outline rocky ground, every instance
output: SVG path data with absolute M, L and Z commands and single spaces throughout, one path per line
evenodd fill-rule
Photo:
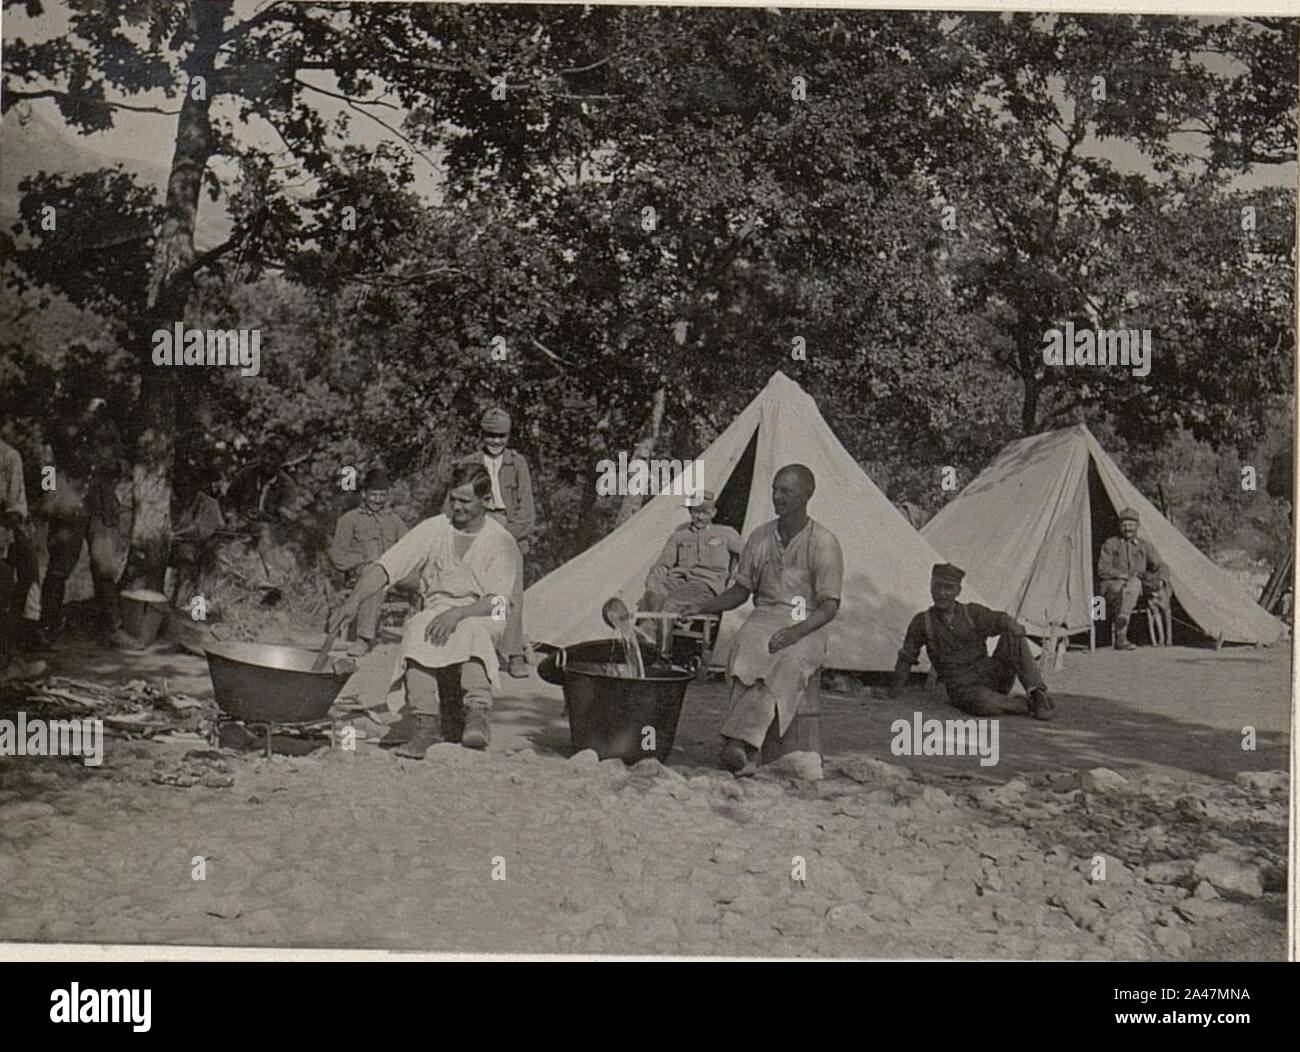
M 493 748 L 485 755 L 443 744 L 423 762 L 400 760 L 363 737 L 355 747 L 264 759 L 258 751 L 213 750 L 185 733 L 154 741 L 112 739 L 100 769 L 65 759 L 0 758 L 0 937 L 11 940 L 397 948 L 442 951 L 1081 959 L 1281 959 L 1284 953 L 1287 778 L 1281 770 L 1198 771 L 1201 762 L 1093 766 L 1041 760 L 1016 742 L 1056 747 L 1090 719 L 1081 699 L 1058 728 L 1010 718 L 998 768 L 907 763 L 889 754 L 883 730 L 871 746 L 833 731 L 824 768 L 797 759 L 740 782 L 712 767 L 705 732 L 723 695 L 720 686 L 693 687 L 678 749 L 667 767 L 649 759 L 632 768 L 585 753 L 566 757 L 557 697 L 533 682 L 503 705 Z M 888 724 L 866 701 L 831 698 L 827 726 Z M 172 679 L 189 674 L 196 692 L 196 669 L 169 655 Z M 137 678 L 148 671 L 138 666 L 100 674 Z M 85 678 L 97 655 L 68 670 Z M 544 712 L 533 725 L 519 714 Z

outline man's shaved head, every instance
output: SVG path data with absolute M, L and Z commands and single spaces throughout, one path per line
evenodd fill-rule
M 813 471 L 801 464 L 792 464 L 782 467 L 776 474 L 774 482 L 784 476 L 797 481 L 803 490 L 806 498 L 811 498 L 815 490 L 815 477 Z

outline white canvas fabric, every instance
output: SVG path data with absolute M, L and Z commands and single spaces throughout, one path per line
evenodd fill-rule
M 838 535 L 844 558 L 844 593 L 839 614 L 831 626 L 826 667 L 853 670 L 891 670 L 911 616 L 930 606 L 929 577 L 933 563 L 947 561 L 908 522 L 866 475 L 834 435 L 809 394 L 781 372 L 776 372 L 761 392 L 703 453 L 703 487 L 720 495 L 757 431 L 756 455 L 741 536 L 775 517 L 771 502 L 771 486 L 776 470 L 789 463 L 804 463 L 816 476 L 816 491 L 808 507 L 808 514 Z M 599 615 L 604 600 L 617 595 L 633 610 L 644 594 L 645 578 L 672 530 L 688 520 L 681 495 L 661 494 L 651 498 L 628 522 L 529 588 L 523 600 L 534 640 L 560 645 L 613 636 Z M 748 602 L 724 618 L 714 663 L 724 657 L 731 634 L 752 608 Z M 962 601 L 986 602 L 977 589 L 963 589 Z
M 1174 596 L 1203 633 L 1235 643 L 1272 643 L 1280 638 L 1284 626 L 1255 603 L 1245 587 L 1208 559 L 1134 487 L 1083 424 L 1015 441 L 1004 448 L 992 464 L 924 526 L 922 535 L 968 573 L 967 579 L 997 607 L 1020 619 L 1033 634 L 1046 635 L 1051 623 L 1064 624 L 1070 633 L 1089 630 L 1092 597 L 1096 592 L 1090 501 L 1107 499 L 1116 513 L 1129 506 L 1140 513 L 1139 536 L 1149 540 L 1168 567 Z M 1089 492 L 1088 464 L 1095 465 L 1103 492 Z

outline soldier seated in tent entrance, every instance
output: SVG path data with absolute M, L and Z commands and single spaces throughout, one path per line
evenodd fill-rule
M 717 511 L 715 494 L 705 490 L 696 499 L 688 498 L 684 505 L 689 513 L 690 521 L 676 528 L 669 538 L 658 560 L 647 575 L 645 593 L 639 608 L 645 611 L 675 610 L 711 600 L 724 592 L 732 569 L 743 548 L 741 537 L 733 527 L 712 523 Z
M 421 760 L 429 747 L 441 740 L 441 702 L 436 670 L 456 668 L 463 693 L 465 721 L 460 743 L 467 748 L 484 749 L 489 743 L 493 693 L 499 683 L 497 652 L 507 621 L 509 599 L 522 568 L 518 546 L 508 530 L 487 512 L 492 493 L 491 479 L 484 465 L 471 463 L 455 467 L 449 496 L 450 514 L 431 517 L 418 524 L 364 571 L 355 589 L 329 622 L 332 629 L 357 615 L 363 602 L 394 584 L 418 575 L 424 607 L 407 620 L 390 690 L 390 705 L 405 702 L 413 716 L 411 737 L 395 753 Z
M 1125 508 L 1120 514 L 1120 535 L 1104 541 L 1099 555 L 1097 572 L 1108 615 L 1113 617 L 1113 642 L 1116 650 L 1131 650 L 1137 647 L 1127 639 L 1127 631 L 1132 614 L 1140 599 L 1145 597 L 1150 604 L 1163 608 L 1169 604 L 1168 571 L 1151 544 L 1137 536 L 1140 522 L 1138 512 L 1132 508 Z
M 957 708 L 974 716 L 995 716 L 1018 707 L 1007 694 L 1018 677 L 1026 690 L 1029 713 L 1038 720 L 1050 720 L 1055 703 L 1048 693 L 1022 628 L 1010 615 L 977 604 L 956 602 L 965 572 L 949 563 L 933 566 L 930 589 L 934 605 L 911 619 L 897 659 L 890 688 L 890 698 L 899 696 L 912 667 L 919 661 L 920 649 L 924 646 L 940 680 L 944 685 L 950 702 Z M 986 639 L 1001 636 L 992 657 L 987 654 Z
M 779 734 L 785 735 L 795 718 L 798 703 L 812 677 L 820 674 L 829 636 L 829 624 L 839 612 L 844 566 L 840 544 L 834 533 L 807 515 L 807 505 L 815 489 L 815 475 L 804 465 L 781 467 L 772 482 L 772 499 L 778 518 L 755 529 L 745 541 L 731 587 L 713 599 L 683 607 L 686 616 L 725 612 L 739 606 L 753 594 L 754 608 L 733 639 L 728 661 L 728 677 L 731 682 L 731 708 L 721 730 L 724 741 L 721 765 L 739 776 L 754 773 L 766 734 L 775 722 Z
M 364 477 L 361 504 L 339 517 L 329 555 L 331 564 L 342 573 L 348 575 L 349 583 L 377 560 L 405 534 L 406 526 L 399 516 L 388 508 L 390 483 L 386 470 L 377 464 L 369 469 Z M 349 646 L 348 653 L 354 657 L 364 656 L 376 645 L 383 592 L 371 596 L 359 605 L 355 623 L 356 640 Z

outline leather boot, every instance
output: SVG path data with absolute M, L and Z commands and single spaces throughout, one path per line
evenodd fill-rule
M 395 755 L 416 759 L 423 759 L 428 749 L 441 741 L 439 716 L 419 714 L 414 717 L 415 725 L 409 740 L 393 750 Z
M 488 711 L 483 707 L 466 705 L 464 719 L 464 727 L 461 737 L 461 743 L 464 747 L 477 750 L 486 749 L 490 742 L 490 725 Z

